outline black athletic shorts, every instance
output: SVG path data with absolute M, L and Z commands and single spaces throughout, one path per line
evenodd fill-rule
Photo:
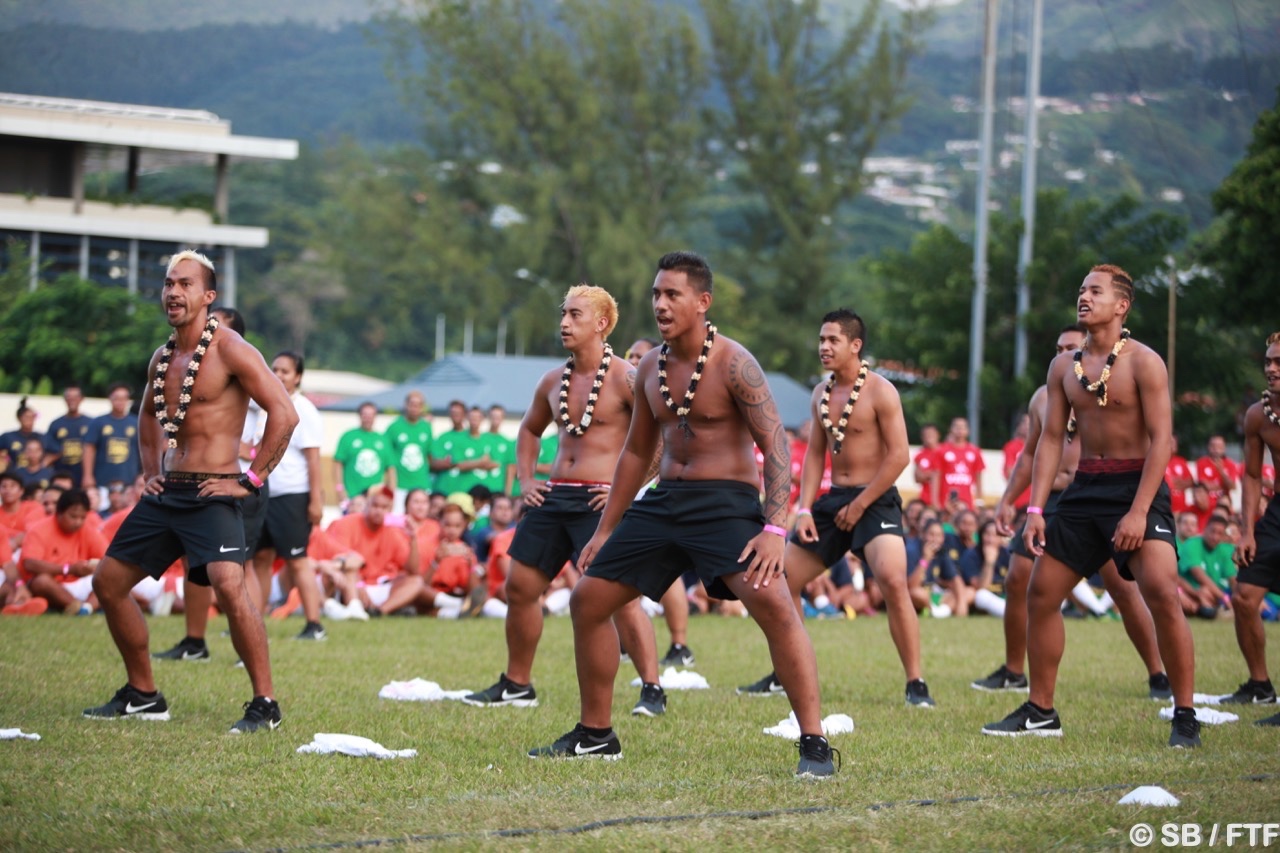
M 202 480 L 192 475 L 183 478 L 167 475 L 163 493 L 156 495 L 144 494 L 121 526 L 106 552 L 108 556 L 139 568 L 157 580 L 178 558 L 188 557 L 188 581 L 203 586 L 210 585 L 206 566 L 212 562 L 244 563 L 247 556 L 241 500 L 225 496 L 201 497 L 196 493 Z M 201 475 L 205 479 L 222 475 Z
M 748 562 L 737 562 L 747 542 L 761 532 L 765 523 L 758 487 L 739 481 L 707 480 L 662 481 L 629 508 L 587 571 L 587 575 L 618 581 L 640 589 L 641 593 L 657 602 L 680 574 L 694 569 L 711 597 L 730 600 L 737 599 L 720 577 L 745 571 Z
M 794 531 L 789 541 L 818 555 L 826 568 L 832 566 L 850 550 L 866 564 L 864 549 L 869 542 L 882 535 L 891 535 L 903 540 L 902 503 L 896 487 L 891 487 L 869 506 L 852 530 L 841 530 L 835 523 L 836 515 L 865 490 L 865 486 L 851 487 L 834 487 L 826 494 L 819 497 L 812 506 L 813 520 L 819 537 L 816 542 L 803 542 Z
M 1280 499 L 1272 498 L 1265 513 L 1255 526 L 1254 532 L 1256 547 L 1255 557 L 1249 566 L 1238 571 L 1237 582 L 1263 587 L 1272 592 L 1280 593 Z
M 1088 474 L 1077 472 L 1075 479 L 1062 493 L 1053 519 L 1047 524 L 1045 551 L 1086 579 L 1102 568 L 1109 559 L 1114 559 L 1122 578 L 1132 581 L 1133 577 L 1127 563 L 1132 552 L 1116 552 L 1111 541 L 1120 520 L 1129 512 L 1142 475 L 1141 470 L 1132 472 Z M 1177 554 L 1169 488 L 1162 481 L 1148 511 L 1145 538 L 1168 542 Z
M 286 559 L 295 559 L 306 555 L 312 527 L 307 515 L 310 499 L 309 493 L 298 493 L 273 497 L 266 501 L 264 520 L 261 524 L 261 533 L 252 552 L 274 549 L 278 557 Z M 246 538 L 249 534 L 249 523 L 246 516 Z
M 601 513 L 588 505 L 595 495 L 590 491 L 590 485 L 579 485 L 552 485 L 540 506 L 525 508 L 508 551 L 509 556 L 512 560 L 537 569 L 550 579 L 554 579 L 568 561 L 576 556 L 596 532 Z
M 1010 544 L 1009 549 L 1011 553 L 1034 561 L 1035 555 L 1027 550 L 1024 541 L 1024 534 L 1026 527 L 1026 522 L 1024 518 L 1024 523 L 1017 531 Z M 1051 491 L 1043 509 L 1046 526 L 1055 512 L 1063 491 Z
M 246 554 L 251 555 L 256 553 L 263 530 L 270 499 L 269 490 L 269 483 L 264 482 L 258 494 L 251 493 L 240 500 L 245 534 Z

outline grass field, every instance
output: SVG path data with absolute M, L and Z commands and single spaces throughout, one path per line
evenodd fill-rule
M 614 709 L 625 758 L 618 762 L 528 760 L 525 750 L 550 743 L 578 719 L 569 620 L 549 619 L 534 673 L 541 703 L 536 709 L 479 709 L 453 702 L 409 703 L 380 700 L 376 693 L 387 681 L 425 677 L 448 689 L 488 687 L 506 661 L 501 622 L 388 619 L 330 625 L 327 643 L 294 642 L 299 620 L 268 624 L 283 726 L 274 733 L 240 737 L 225 734 L 250 692 L 219 619 L 211 624 L 211 663 L 158 663 L 156 675 L 174 714 L 170 723 L 82 720 L 81 709 L 106 701 L 125 678 L 102 618 L 0 619 L 0 726 L 39 732 L 42 741 L 0 741 L 0 849 L 230 850 L 389 844 L 416 846 L 667 849 L 726 848 L 1091 849 L 1128 848 L 1131 825 L 1173 823 L 1274 822 L 1280 820 L 1280 731 L 1250 725 L 1271 710 L 1245 707 L 1241 723 L 1205 728 L 1203 749 L 1186 753 L 1165 747 L 1169 729 L 1146 694 L 1146 677 L 1118 622 L 1071 622 L 1057 703 L 1067 735 L 1060 739 L 984 738 L 978 729 L 1021 703 L 1021 694 L 979 694 L 967 682 L 994 669 L 1002 654 L 1000 623 L 990 618 L 922 622 L 926 676 L 940 707 L 930 710 L 904 707 L 901 674 L 883 617 L 809 623 L 819 658 L 824 713 L 848 712 L 858 728 L 832 741 L 843 754 L 843 771 L 827 783 L 795 781 L 796 750 L 790 742 L 760 733 L 787 715 L 785 699 L 739 697 L 732 690 L 768 671 L 764 640 L 749 620 L 693 619 L 689 638 L 711 690 L 674 692 L 666 717 L 631 718 L 633 669 L 620 669 Z M 1201 692 L 1228 693 L 1246 676 L 1229 622 L 1194 624 Z M 295 753 L 319 731 L 367 736 L 392 749 L 417 748 L 417 759 L 381 761 Z M 1170 810 L 1119 806 L 1120 796 L 1141 784 L 1160 784 L 1183 800 Z M 182 635 L 181 617 L 152 620 L 153 648 L 166 647 Z M 1270 627 L 1269 660 L 1280 661 L 1280 631 Z M 664 625 L 658 625 L 660 652 L 668 644 Z

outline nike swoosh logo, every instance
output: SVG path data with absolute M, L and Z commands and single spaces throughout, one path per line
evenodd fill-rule
M 127 703 L 125 710 L 125 714 L 131 714 L 141 712 L 153 707 L 158 703 L 153 701 L 149 703 L 137 706 L 133 705 L 131 702 Z
M 305 549 L 302 547 L 293 548 L 290 552 L 291 556 L 297 556 L 302 554 Z
M 236 547 L 232 547 L 220 546 L 220 553 L 227 553 L 237 551 L 242 549 Z
M 1028 730 L 1033 730 L 1043 728 L 1056 722 L 1052 719 L 1035 722 L 1028 720 L 1025 725 Z
M 785 692 L 785 687 L 779 683 L 774 683 L 769 685 L 769 693 L 781 693 Z
M 899 527 L 897 524 L 892 524 L 881 522 L 880 525 L 881 529 L 891 529 Z
M 200 659 L 203 657 L 198 653 L 184 651 L 182 655 L 182 660 L 193 660 Z
M 603 743 L 590 747 L 583 748 L 585 747 L 580 741 L 579 743 L 575 744 L 575 753 L 579 755 L 591 754 L 609 746 L 608 742 Z
M 1163 528 L 1156 524 L 1154 530 L 1159 533 L 1170 533 L 1171 531 Z
M 523 698 L 527 696 L 529 691 L 519 691 L 514 693 L 504 689 L 501 695 L 501 701 L 509 701 Z

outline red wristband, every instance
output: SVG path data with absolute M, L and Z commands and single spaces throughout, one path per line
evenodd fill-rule
M 248 469 L 245 473 L 247 477 L 257 488 L 261 489 L 264 485 L 263 481 L 252 469 Z
M 770 524 L 766 524 L 763 529 L 764 532 L 771 533 L 784 538 L 787 536 L 787 532 L 784 528 Z
M 1028 506 L 1025 511 L 1028 514 L 1034 514 L 1043 516 L 1043 508 L 1036 506 Z

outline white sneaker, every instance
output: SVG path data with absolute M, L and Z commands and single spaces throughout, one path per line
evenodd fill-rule
M 944 603 L 940 603 L 936 605 L 931 605 L 931 615 L 935 618 L 943 619 L 951 617 L 953 612 L 950 606 Z
M 359 621 L 367 621 L 371 618 L 365 609 L 361 600 L 357 598 L 347 604 L 345 610 L 348 617 Z
M 325 618 L 334 621 L 343 621 L 352 618 L 348 609 L 333 598 L 327 598 L 322 605 L 322 612 Z
M 157 596 L 151 603 L 150 609 L 153 616 L 161 617 L 170 615 L 176 599 L 175 593 L 166 591 Z

